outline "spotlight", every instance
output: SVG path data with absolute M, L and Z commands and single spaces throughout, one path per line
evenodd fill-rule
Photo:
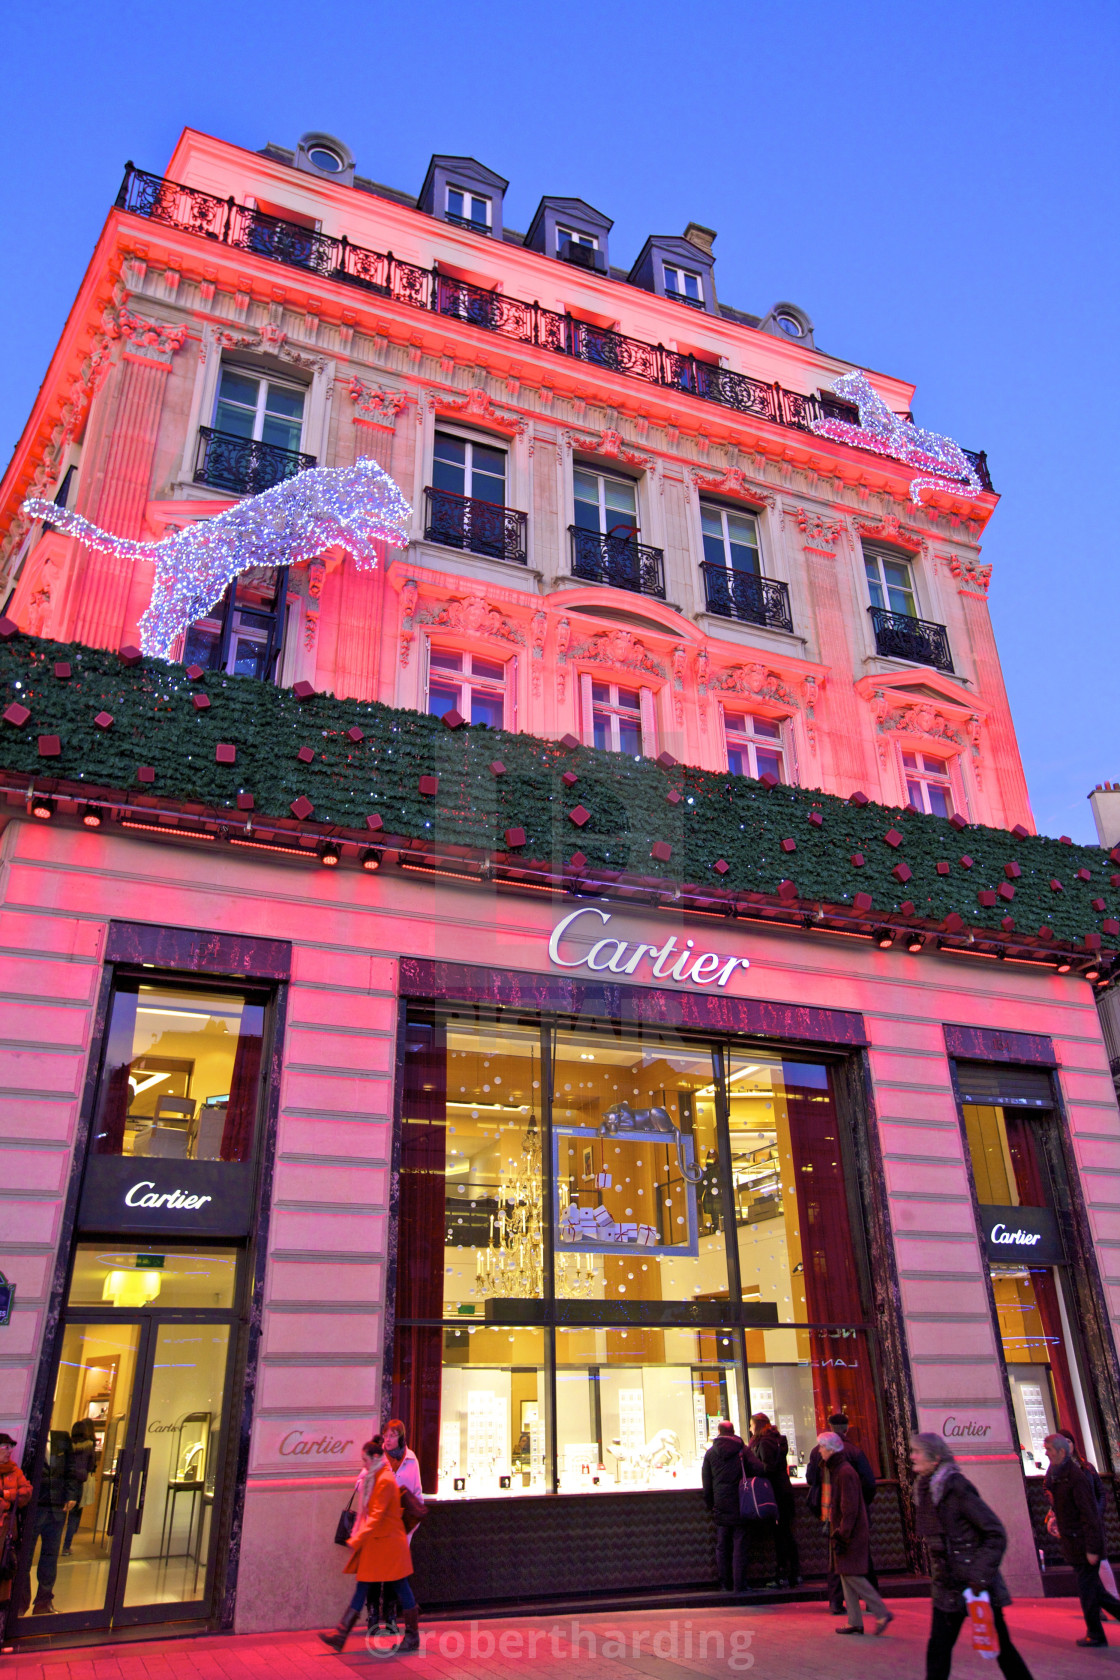
M 1085 975 L 1086 980 L 1092 982 L 1099 980 L 1100 976 L 1100 971 L 1096 968 L 1092 968 L 1087 971 Z
M 908 936 L 907 945 L 907 949 L 909 953 L 914 954 L 921 952 L 924 947 L 925 941 L 924 935 L 920 933 L 912 933 Z
M 1067 960 L 1064 959 L 1056 965 L 1056 972 L 1059 974 L 1066 974 L 1070 972 L 1072 964 Z
M 323 843 L 318 850 L 319 860 L 324 867 L 337 867 L 340 861 L 340 851 L 337 845 L 330 843 Z
M 48 797 L 33 795 L 31 799 L 30 808 L 32 815 L 40 820 L 47 821 L 51 819 L 55 810 L 55 801 Z
M 372 872 L 378 870 L 380 866 L 380 854 L 376 848 L 366 848 L 361 855 L 361 866 L 364 870 Z
M 890 948 L 893 942 L 893 933 L 891 929 L 887 928 L 880 928 L 875 930 L 873 937 L 878 946 L 883 949 Z
M 103 818 L 101 812 L 96 806 L 87 805 L 82 808 L 81 815 L 82 824 L 87 828 L 96 829 L 102 825 Z

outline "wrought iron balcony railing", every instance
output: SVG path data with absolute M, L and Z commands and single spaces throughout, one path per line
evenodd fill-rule
M 661 599 L 665 598 L 663 551 L 623 536 L 603 535 L 574 526 L 569 526 L 572 548 L 572 575 L 588 581 L 600 583 Z
M 527 565 L 526 531 L 528 518 L 525 513 L 477 498 L 472 498 L 428 486 L 425 490 L 426 509 L 424 534 L 426 540 L 487 556 Z
M 316 465 L 317 458 L 313 455 L 291 450 L 202 426 L 199 433 L 193 482 L 241 495 L 254 495 L 294 476 L 302 470 Z
M 118 208 L 198 236 L 385 297 L 397 303 L 455 318 L 475 327 L 768 420 L 781 426 L 808 432 L 818 416 L 839 417 L 835 398 L 794 392 L 594 325 L 451 277 L 354 244 L 344 236 L 336 239 L 191 187 L 137 169 L 129 163 L 115 204 Z M 985 453 L 965 452 L 985 489 L 992 490 Z M 476 232 L 490 231 L 470 223 Z
M 729 569 L 717 563 L 705 561 L 699 565 L 704 578 L 706 610 L 712 614 L 761 626 L 793 632 L 788 586 L 783 582 L 765 578 L 749 572 Z
M 895 658 L 952 673 L 954 669 L 945 626 L 934 622 L 872 606 L 870 610 L 877 652 L 880 656 Z

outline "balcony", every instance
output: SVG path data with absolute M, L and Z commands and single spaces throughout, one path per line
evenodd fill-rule
M 604 535 L 573 526 L 569 526 L 572 548 L 572 576 L 664 600 L 665 595 L 663 551 L 622 536 Z
M 930 666 L 952 674 L 954 669 L 945 627 L 934 622 L 872 606 L 869 610 L 879 656 L 900 659 L 914 664 Z
M 714 562 L 704 561 L 699 565 L 704 579 L 706 610 L 711 614 L 769 628 L 791 632 L 793 628 L 788 587 L 785 583 L 745 571 L 733 570 Z
M 582 322 L 569 315 L 470 284 L 402 260 L 308 228 L 140 170 L 129 164 L 115 203 L 119 210 L 389 299 L 399 304 L 448 316 L 490 332 L 761 418 L 783 427 L 811 432 L 813 421 L 823 415 L 853 420 L 859 415 L 830 396 L 796 392 L 700 361 L 693 357 Z M 964 450 L 985 490 L 993 490 L 985 454 Z M 489 237 L 490 228 L 471 222 L 460 224 Z M 671 299 L 704 309 L 700 302 L 675 293 Z
M 525 513 L 477 498 L 472 498 L 429 486 L 425 490 L 425 539 L 442 545 L 521 564 L 527 565 L 527 517 Z
M 239 495 L 251 496 L 293 477 L 303 470 L 317 466 L 317 457 L 202 426 L 199 434 L 193 482 Z

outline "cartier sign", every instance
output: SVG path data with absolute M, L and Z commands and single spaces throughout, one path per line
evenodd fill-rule
M 1028 1265 L 1047 1266 L 1064 1263 L 1065 1255 L 1060 1232 L 1051 1209 L 1023 1207 L 983 1206 L 980 1208 L 986 1256 L 993 1263 L 1023 1263 Z
M 555 966 L 571 970 L 585 968 L 594 973 L 682 983 L 722 990 L 737 971 L 749 968 L 749 959 L 706 950 L 693 937 L 671 935 L 659 945 L 609 932 L 614 914 L 594 906 L 584 906 L 564 916 L 554 929 L 548 942 L 548 956 Z
M 251 1219 L 253 1168 L 245 1163 L 120 1156 L 94 1155 L 88 1161 L 79 1210 L 79 1227 L 84 1231 L 132 1233 L 165 1238 L 206 1236 L 237 1237 L 247 1235 Z

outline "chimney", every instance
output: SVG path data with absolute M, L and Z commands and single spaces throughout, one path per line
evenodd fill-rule
M 717 232 L 694 222 L 690 222 L 685 229 L 683 237 L 708 256 L 713 256 L 713 245 L 717 236 Z
M 1106 849 L 1110 850 L 1120 843 L 1120 782 L 1101 784 L 1089 795 L 1089 799 L 1100 843 Z

